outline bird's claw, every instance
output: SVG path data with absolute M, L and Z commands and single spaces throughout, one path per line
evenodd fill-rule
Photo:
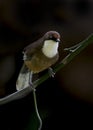
M 55 73 L 52 68 L 50 68 L 48 69 L 49 73 L 49 76 L 53 78 L 54 78 L 55 74 Z

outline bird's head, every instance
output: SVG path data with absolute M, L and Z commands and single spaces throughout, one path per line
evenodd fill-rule
M 45 56 L 47 56 L 49 58 L 53 58 L 58 52 L 58 48 L 60 40 L 60 34 L 58 32 L 54 31 L 50 31 L 46 33 L 43 38 L 44 38 L 44 44 L 42 50 Z
M 45 32 L 44 39 L 45 40 L 52 40 L 56 42 L 60 42 L 60 34 L 58 32 L 54 31 L 50 31 L 46 33 Z

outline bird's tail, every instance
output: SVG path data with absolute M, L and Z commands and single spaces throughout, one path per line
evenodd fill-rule
M 31 73 L 25 65 L 23 64 L 22 68 L 19 74 L 16 84 L 16 88 L 18 91 L 23 89 L 29 86 L 29 81 L 31 77 Z M 29 76 L 30 76 L 30 77 L 29 78 Z

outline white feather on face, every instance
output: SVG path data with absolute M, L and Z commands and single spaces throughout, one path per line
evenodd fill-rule
M 43 54 L 49 58 L 53 58 L 58 52 L 58 50 L 59 42 L 58 42 L 51 40 L 45 40 L 42 50 Z

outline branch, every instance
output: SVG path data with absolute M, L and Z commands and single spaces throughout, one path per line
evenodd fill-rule
M 93 43 L 93 34 L 92 34 L 83 41 L 76 45 L 69 48 L 66 48 L 63 50 L 68 51 L 69 51 L 69 53 L 59 64 L 54 67 L 54 71 L 55 73 L 59 71 L 61 69 L 71 61 L 82 51 L 90 44 Z M 11 101 L 19 99 L 24 97 L 32 91 L 32 89 L 29 85 L 29 87 L 23 89 L 19 91 L 17 91 L 12 94 L 10 94 L 10 95 L 0 99 L 0 105 L 7 103 Z M 41 84 L 45 81 L 50 77 L 48 72 L 41 77 L 35 81 L 34 80 L 33 84 L 35 88 Z

